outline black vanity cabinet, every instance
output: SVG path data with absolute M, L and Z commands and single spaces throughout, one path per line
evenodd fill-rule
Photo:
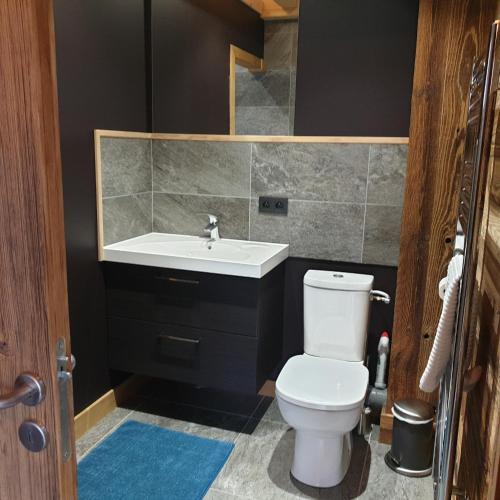
M 284 263 L 259 279 L 106 262 L 104 266 L 106 285 L 110 367 L 114 369 L 222 389 L 245 392 L 257 392 L 281 359 L 282 341 Z

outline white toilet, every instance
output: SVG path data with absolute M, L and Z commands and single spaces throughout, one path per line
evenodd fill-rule
M 338 272 L 309 270 L 304 277 L 304 346 L 305 354 L 292 357 L 285 365 L 276 382 L 276 395 L 280 411 L 285 421 L 296 429 L 295 448 L 291 473 L 298 481 L 317 487 L 331 487 L 340 483 L 346 474 L 351 456 L 352 444 L 351 431 L 358 424 L 368 384 L 368 370 L 363 364 L 365 352 L 370 299 L 374 276 Z

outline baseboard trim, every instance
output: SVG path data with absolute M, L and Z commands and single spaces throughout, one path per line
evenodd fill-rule
M 149 378 L 137 375 L 132 375 L 121 384 L 115 388 L 109 391 L 95 401 L 76 416 L 74 420 L 75 430 L 75 439 L 78 439 L 107 415 L 124 402 L 136 395 L 138 391 Z
M 385 405 L 384 406 L 381 413 L 380 420 L 380 426 L 379 443 L 390 444 L 392 443 L 393 417 L 392 412 L 387 412 Z
M 266 381 L 261 388 L 258 393 L 261 396 L 265 396 L 273 398 L 275 398 L 275 381 L 271 380 L 266 380 Z

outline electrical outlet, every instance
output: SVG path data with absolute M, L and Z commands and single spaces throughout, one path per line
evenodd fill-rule
M 270 197 L 259 197 L 259 212 L 271 214 L 282 215 L 287 215 L 288 211 L 288 198 Z

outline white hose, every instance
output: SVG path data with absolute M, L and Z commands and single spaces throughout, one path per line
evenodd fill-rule
M 462 275 L 463 263 L 463 255 L 459 254 L 454 256 L 451 260 L 448 269 L 446 289 L 443 302 L 443 306 L 432 348 L 427 365 L 420 380 L 420 389 L 425 392 L 433 392 L 438 386 L 441 378 L 445 370 L 451 354 L 452 334 L 454 328 L 459 288 Z
M 378 346 L 378 355 L 379 355 L 376 373 L 375 387 L 379 389 L 386 389 L 385 376 L 388 355 L 389 351 L 389 336 L 387 332 L 383 332 L 380 338 Z

